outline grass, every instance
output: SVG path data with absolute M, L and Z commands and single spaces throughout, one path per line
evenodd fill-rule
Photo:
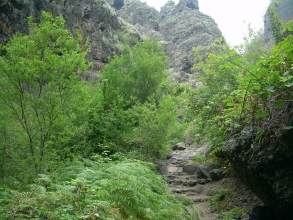
M 199 163 L 203 163 L 207 161 L 207 160 L 206 156 L 202 153 L 195 155 L 193 158 L 194 161 Z

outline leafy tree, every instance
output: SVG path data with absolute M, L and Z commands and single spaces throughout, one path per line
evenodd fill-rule
M 87 69 L 89 65 L 84 59 L 88 51 L 83 51 L 84 43 L 80 34 L 74 35 L 64 28 L 65 22 L 61 17 L 54 18 L 49 12 L 42 12 L 40 24 L 34 23 L 31 17 L 27 18 L 30 30 L 30 34 L 26 36 L 20 34 L 16 34 L 7 45 L 1 47 L 0 66 L 0 105 L 4 107 L 1 111 L 1 134 L 4 140 L 0 146 L 2 157 L 9 161 L 18 165 L 16 173 L 24 169 L 29 173 L 33 173 L 37 174 L 44 171 L 48 165 L 46 161 L 51 160 L 55 160 L 62 149 L 59 149 L 58 142 L 66 130 L 70 128 L 71 120 L 74 116 L 72 102 L 72 98 L 78 90 L 78 84 L 79 78 L 76 72 L 81 72 Z M 6 166 L 3 161 L 2 166 Z
M 166 153 L 166 148 L 163 143 L 166 143 L 169 131 L 176 118 L 176 114 L 172 113 L 171 100 L 167 98 L 166 90 L 167 84 L 165 71 L 166 56 L 156 40 L 147 40 L 139 43 L 131 49 L 127 46 L 125 54 L 119 56 L 115 55 L 111 62 L 103 69 L 101 85 L 97 85 L 97 95 L 99 100 L 90 115 L 89 120 L 89 140 L 94 152 L 104 151 L 106 150 L 112 152 L 120 151 L 124 152 L 133 151 L 138 151 L 142 155 L 147 155 L 148 160 L 154 157 L 159 157 Z
M 221 146 L 225 138 L 225 132 L 231 121 L 231 119 L 224 118 L 221 115 L 225 108 L 225 105 L 222 101 L 229 96 L 230 93 L 237 88 L 237 75 L 241 72 L 242 60 L 241 56 L 237 52 L 236 50 L 229 48 L 229 46 L 222 44 L 221 41 L 216 41 L 209 49 L 210 53 L 203 60 L 199 51 L 195 48 L 195 54 L 198 61 L 192 68 L 200 73 L 199 78 L 203 85 L 194 91 L 190 90 L 189 109 L 188 118 L 193 118 L 192 127 L 195 127 L 191 131 L 193 135 L 198 136 L 201 140 L 204 139 L 210 142 L 213 147 Z
M 272 32 L 274 40 L 276 44 L 282 40 L 282 22 L 279 15 L 276 10 L 277 5 L 278 7 L 279 2 L 278 0 L 274 0 L 272 4 L 270 5 L 268 9 L 270 25 Z
M 248 35 L 244 37 L 244 42 L 243 44 L 236 47 L 236 49 L 243 58 L 244 65 L 248 66 L 249 65 L 253 65 L 257 63 L 261 58 L 267 56 L 271 51 L 274 45 L 270 43 L 265 44 L 263 36 L 262 30 L 260 30 L 256 32 L 252 29 L 250 25 L 248 27 Z
M 142 105 L 138 105 L 134 106 L 131 110 L 131 114 L 135 117 L 137 124 L 126 137 L 127 143 L 135 149 L 142 154 L 149 160 L 154 158 L 163 158 L 169 150 L 168 141 L 170 138 L 171 133 L 179 115 L 173 98 L 169 96 L 163 99 L 160 103 L 158 107 L 153 103 L 146 103 Z
M 103 90 L 104 97 L 107 104 L 114 103 L 124 104 L 126 107 L 130 107 L 138 102 L 142 104 L 149 100 L 149 98 L 153 96 L 157 97 L 159 94 L 159 85 L 166 79 L 166 75 L 164 73 L 166 62 L 166 56 L 156 40 L 146 40 L 134 46 L 133 50 L 128 49 L 122 56 L 114 55 L 114 57 L 109 64 L 103 70 L 102 77 L 104 85 Z
M 270 54 L 259 60 L 256 64 L 245 68 L 245 74 L 239 80 L 239 90 L 245 88 L 245 95 L 241 101 L 234 107 L 241 110 L 241 114 L 245 116 L 246 122 L 250 123 L 257 128 L 259 134 L 263 134 L 261 139 L 269 135 L 271 141 L 276 141 L 286 129 L 291 129 L 290 124 L 292 117 L 291 103 L 292 91 L 292 69 L 293 61 L 292 50 L 293 36 L 291 35 L 281 41 L 275 46 Z

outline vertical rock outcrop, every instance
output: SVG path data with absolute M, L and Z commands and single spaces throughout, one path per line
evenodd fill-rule
M 145 36 L 157 38 L 163 42 L 165 51 L 170 58 L 169 68 L 168 72 L 170 72 L 174 81 L 185 82 L 195 85 L 194 79 L 194 75 L 190 69 L 194 63 L 193 48 L 205 46 L 212 44 L 215 39 L 222 37 L 222 33 L 213 19 L 199 11 L 198 0 L 180 0 L 178 4 L 171 0 L 170 0 L 162 7 L 160 12 L 144 3 L 137 0 L 128 0 L 126 5 L 116 12 L 117 14 L 125 20 L 133 25 Z
M 118 16 L 122 18 L 126 21 L 134 26 L 141 33 L 147 36 L 152 37 L 159 37 L 160 39 L 159 26 L 159 12 L 154 8 L 149 6 L 144 2 L 143 2 L 136 0 L 131 0 L 133 1 L 128 1 L 126 2 L 124 7 L 117 11 Z
M 291 130 L 285 133 L 279 141 L 272 144 L 258 141 L 258 145 L 255 140 L 255 131 L 249 127 L 245 127 L 239 134 L 235 134 L 224 144 L 223 151 L 242 180 L 263 202 L 273 210 L 276 217 L 280 220 L 286 220 L 293 219 L 293 160 L 293 149 L 292 145 L 293 137 L 293 131 Z
M 276 12 L 277 12 L 283 24 L 293 20 L 293 0 L 282 0 L 278 2 L 275 4 L 273 0 L 271 0 L 271 4 L 274 4 L 276 8 Z M 268 9 L 264 17 L 264 39 L 265 43 L 269 43 L 270 41 L 274 41 L 273 36 L 272 30 L 269 13 Z
M 213 43 L 215 39 L 222 37 L 222 33 L 213 19 L 209 16 L 204 14 L 199 11 L 198 2 L 197 0 L 180 0 L 176 6 L 171 0 L 165 6 L 161 8 L 160 17 L 160 32 L 163 36 L 165 40 L 175 43 L 182 49 L 186 52 L 191 59 L 193 58 L 193 47 L 200 47 L 209 45 Z

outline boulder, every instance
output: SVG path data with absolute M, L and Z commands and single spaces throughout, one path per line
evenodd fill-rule
M 210 175 L 212 180 L 215 181 L 217 181 L 223 179 L 225 176 L 225 172 L 224 174 L 225 170 L 223 169 L 214 169 L 210 171 Z
M 197 182 L 196 180 L 190 180 L 188 181 L 187 182 L 188 186 L 194 186 L 198 183 Z
M 282 136 L 279 142 L 268 143 L 264 141 L 260 142 L 258 146 L 252 142 L 256 136 L 256 131 L 250 127 L 246 127 L 236 134 L 232 134 L 230 138 L 225 143 L 223 147 L 223 153 L 229 160 L 233 168 L 241 179 L 264 203 L 272 209 L 276 217 L 280 220 L 284 220 L 293 219 L 293 159 L 293 150 L 292 146 L 293 140 L 293 130 L 286 131 Z
M 155 162 L 156 166 L 156 169 L 158 173 L 163 174 L 168 172 L 166 163 L 162 162 L 164 161 L 159 161 L 159 160 Z
M 172 149 L 173 150 L 185 150 L 186 148 L 186 147 L 185 143 L 181 142 L 183 143 L 178 143 L 173 146 Z
M 194 163 L 186 164 L 183 166 L 183 172 L 189 174 L 194 174 L 198 171 L 200 164 L 195 162 Z
M 221 167 L 217 164 L 210 164 L 206 163 L 208 164 L 201 164 L 199 167 L 199 169 L 197 173 L 199 177 L 208 178 L 208 179 L 212 179 L 210 173 L 210 171 L 216 169 L 220 168 Z

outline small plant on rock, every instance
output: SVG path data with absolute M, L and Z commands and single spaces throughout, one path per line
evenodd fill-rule
M 233 193 L 229 188 L 225 187 L 220 187 L 222 188 L 217 189 L 214 194 L 209 198 L 210 202 L 211 202 L 210 207 L 212 211 L 215 211 L 220 209 L 220 203 L 223 201 L 228 201 L 232 198 L 234 194 Z

